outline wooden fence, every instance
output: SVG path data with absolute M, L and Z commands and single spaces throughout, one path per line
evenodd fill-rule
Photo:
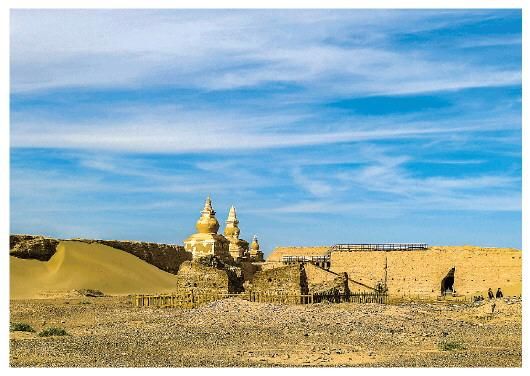
M 314 303 L 319 303 L 325 301 L 333 303 L 369 303 L 388 304 L 388 295 L 375 292 L 355 292 L 348 294 L 331 294 L 327 293 L 323 294 L 314 294 Z
M 354 303 L 372 303 L 387 304 L 388 298 L 387 294 L 369 293 L 331 294 L 326 293 L 306 294 L 273 293 L 269 292 L 256 292 L 252 291 L 239 294 L 231 294 L 212 291 L 195 291 L 191 290 L 172 294 L 152 295 L 135 295 L 131 296 L 131 302 L 134 307 L 165 307 L 194 308 L 206 303 L 231 297 L 235 297 L 252 302 L 288 304 L 311 304 L 324 302 L 337 303 L 347 302 Z

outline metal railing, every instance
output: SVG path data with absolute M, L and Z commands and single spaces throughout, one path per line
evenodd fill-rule
M 330 260 L 330 256 L 328 255 L 314 256 L 306 256 L 288 255 L 282 257 L 282 262 L 286 263 L 307 262 L 318 263 L 325 262 L 329 262 Z
M 337 251 L 397 251 L 420 250 L 428 250 L 428 244 L 424 243 L 358 243 L 356 244 L 336 244 L 330 247 L 330 252 Z

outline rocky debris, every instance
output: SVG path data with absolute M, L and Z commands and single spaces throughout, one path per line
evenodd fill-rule
M 236 298 L 225 299 L 205 304 L 195 309 L 170 309 L 158 308 L 132 309 L 125 298 L 105 297 L 93 300 L 89 306 L 73 300 L 68 306 L 61 300 L 11 301 L 11 321 L 28 323 L 39 332 L 45 326 L 63 326 L 71 336 L 44 339 L 32 334 L 12 334 L 10 346 L 10 366 L 139 367 L 284 367 L 288 366 L 469 367 L 520 367 L 522 358 L 521 303 L 503 304 L 496 318 L 478 326 L 477 316 L 482 308 L 463 304 L 457 309 L 446 305 L 424 304 L 408 305 L 344 304 L 282 305 L 249 302 Z M 452 344 L 445 350 L 441 350 L 441 343 Z
M 22 235 L 10 235 L 10 255 L 20 258 L 27 259 L 34 259 L 42 261 L 47 261 L 52 257 L 56 250 L 57 245 L 59 244 L 59 240 L 51 238 L 47 238 L 42 236 Z
M 10 250 L 12 250 L 18 244 L 24 241 L 31 240 L 37 237 L 38 236 L 33 235 L 21 234 L 11 234 L 10 237 Z

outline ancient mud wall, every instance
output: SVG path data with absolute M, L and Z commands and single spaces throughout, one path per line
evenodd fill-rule
M 441 295 L 441 286 L 443 278 L 455 267 L 454 280 L 454 287 L 458 295 L 472 296 L 481 294 L 486 296 L 488 288 L 496 290 L 499 286 L 506 295 L 520 295 L 522 280 L 522 254 L 520 250 L 505 248 L 455 247 L 432 247 L 425 251 L 401 251 L 381 252 L 377 251 L 331 252 L 331 270 L 335 272 L 348 272 L 349 278 L 373 287 L 379 281 L 383 281 L 385 277 L 385 263 L 387 268 L 387 284 L 390 295 L 399 296 L 423 296 L 436 297 Z
M 259 264 L 254 263 L 247 261 L 243 261 L 245 262 L 241 262 L 239 266 L 241 270 L 244 282 L 245 281 L 251 281 L 254 276 L 256 272 L 257 272 L 262 269 L 261 268 Z
M 177 282 L 176 286 L 177 290 L 188 290 L 213 291 L 223 293 L 231 292 L 229 277 L 226 271 L 209 266 L 203 265 L 201 263 L 190 261 L 186 261 L 182 263 L 177 274 Z
M 272 252 L 267 259 L 267 261 L 276 262 L 281 261 L 283 256 L 320 256 L 325 255 L 329 248 L 329 246 L 319 246 L 315 247 L 276 247 Z
M 289 265 L 284 267 L 260 271 L 256 272 L 251 282 L 250 288 L 252 291 L 269 292 L 276 292 L 292 294 L 307 294 L 307 284 L 304 270 L 298 265 Z
M 348 278 L 346 273 L 337 274 L 332 272 L 327 271 L 310 263 L 306 263 L 303 267 L 304 267 L 309 293 L 332 293 L 337 292 L 343 294 L 349 293 Z
M 129 241 L 106 240 L 72 239 L 73 240 L 89 243 L 97 243 L 109 246 L 129 253 L 167 272 L 176 274 L 181 264 L 187 260 L 191 260 L 191 253 L 184 251 L 183 246 L 166 244 Z M 57 244 L 62 240 L 32 235 L 10 235 L 10 255 L 21 258 L 37 259 L 43 261 L 49 260 L 55 253 Z
M 178 272 L 180 265 L 184 262 L 192 259 L 191 253 L 184 250 L 183 246 L 170 244 L 153 243 L 130 241 L 104 240 L 92 240 L 80 239 L 79 241 L 90 243 L 97 243 L 106 245 L 129 253 L 167 272 L 174 274 Z
M 267 261 L 257 264 L 260 270 L 269 270 L 277 268 L 280 268 L 285 266 L 286 265 L 279 261 Z
M 325 282 L 330 282 L 334 280 L 337 276 L 337 274 L 325 270 L 310 263 L 305 263 L 304 267 L 307 279 L 309 284 L 319 284 Z

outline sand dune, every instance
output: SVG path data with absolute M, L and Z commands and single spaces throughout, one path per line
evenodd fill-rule
M 176 282 L 176 276 L 165 272 L 132 255 L 120 250 L 99 244 L 89 244 L 73 241 L 62 241 L 57 247 L 57 251 L 48 262 L 10 257 L 10 299 L 39 298 L 56 293 L 64 293 L 77 289 L 96 289 L 108 294 L 117 295 L 137 293 L 156 293 L 174 290 Z

